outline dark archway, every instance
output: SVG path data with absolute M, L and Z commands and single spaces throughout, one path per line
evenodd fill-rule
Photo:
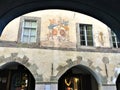
M 15 18 L 26 13 L 38 10 L 51 9 L 62 9 L 75 11 L 89 15 L 103 22 L 109 26 L 118 36 L 119 37 L 120 37 L 119 33 L 120 25 L 119 25 L 120 23 L 118 19 L 119 19 L 115 13 L 116 17 L 112 15 L 113 13 L 110 12 L 110 8 L 108 11 L 108 8 L 103 7 L 104 4 L 106 7 L 106 2 L 107 4 L 108 6 L 110 2 L 106 1 L 107 2 L 99 1 L 98 3 L 98 0 L 94 1 L 96 0 L 88 1 L 90 0 L 68 0 L 70 1 L 66 0 L 51 0 L 53 1 L 49 0 L 28 0 L 24 1 L 24 0 L 17 1 L 17 2 L 12 0 L 7 2 L 7 0 L 6 0 L 4 4 L 3 3 L 3 7 L 6 7 L 2 9 L 4 10 L 1 10 L 2 13 L 0 15 L 0 33 L 2 33 L 3 29 L 7 24 L 9 22 Z M 113 11 L 115 11 L 114 9 Z
M 31 73 L 26 67 L 19 63 L 15 62 L 11 62 L 7 63 L 5 65 L 1 66 L 0 71 L 0 90 L 23 90 L 21 89 L 26 90 L 35 90 L 35 80 L 32 74 Z
M 78 66 L 75 66 L 66 71 L 59 79 L 58 82 L 58 90 L 88 90 L 89 87 L 89 90 L 99 90 L 100 83 L 99 85 L 99 83 L 94 76 L 90 71 L 85 68 L 87 67 L 80 65 L 76 65 Z
M 116 86 L 117 90 L 120 90 L 120 74 L 119 74 L 116 81 Z

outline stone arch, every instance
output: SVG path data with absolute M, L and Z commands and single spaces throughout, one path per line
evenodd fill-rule
M 38 0 L 36 1 L 31 1 L 21 2 L 19 1 L 18 0 L 19 4 L 15 2 L 13 2 L 14 7 L 11 8 L 2 14 L 1 18 L 0 27 L 0 33 L 2 33 L 3 29 L 7 24 L 9 22 L 13 19 L 17 17 L 26 13 L 38 10 L 51 9 L 62 9 L 75 11 L 83 13 L 91 16 L 98 19 L 106 24 L 110 27 L 116 32 L 118 31 L 116 30 L 120 28 L 119 23 L 116 18 L 107 13 L 108 12 L 103 10 L 105 9 L 101 9 L 101 10 L 97 8 L 97 7 L 93 5 L 89 5 L 89 3 L 85 1 L 83 2 L 70 1 L 60 0 L 56 1 L 56 0 L 51 1 L 47 0 L 46 1 L 42 0 Z M 66 6 L 66 4 L 69 4 L 69 6 Z M 113 23 L 114 21 L 114 25 Z M 95 12 L 97 13 L 94 13 Z
M 100 75 L 101 68 L 98 66 L 97 67 L 93 65 L 93 62 L 92 61 L 88 59 L 87 61 L 83 61 L 82 57 L 80 56 L 75 57 L 78 59 L 74 61 L 71 60 L 73 59 L 70 59 L 66 60 L 67 65 L 63 66 L 58 66 L 57 71 L 58 69 L 58 72 L 56 76 L 56 78 L 58 78 L 59 79 L 66 71 L 75 66 L 81 66 L 79 67 L 83 68 L 91 73 L 97 81 L 99 85 L 100 84 L 101 86 L 102 82 L 102 79 Z
M 95 85 L 91 84 L 92 86 L 90 87 L 95 89 L 93 90 L 101 90 L 102 84 L 101 80 L 99 76 L 100 75 L 98 75 L 92 70 L 88 67 L 84 65 L 82 65 L 78 64 L 80 65 L 75 65 L 63 71 L 64 72 L 60 77 L 58 81 L 58 89 L 59 90 L 59 88 L 62 86 L 59 87 L 60 84 L 63 77 L 65 77 L 66 74 L 68 78 L 70 76 L 71 78 L 71 74 L 67 75 L 67 73 L 72 73 L 71 71 L 75 72 L 74 73 L 78 73 L 82 74 L 83 73 L 87 75 L 87 74 L 91 74 L 89 75 L 93 78 L 91 80 L 95 83 L 93 84 Z M 77 70 L 78 70 L 78 71 L 77 72 Z M 84 86 L 84 85 L 83 84 L 83 86 Z M 96 86 L 97 86 L 97 87 L 96 88 Z
M 120 74 L 119 74 L 116 81 L 116 86 L 117 90 L 120 90 Z
M 35 79 L 37 83 L 37 79 L 39 81 L 43 81 L 42 75 L 39 75 L 37 72 L 38 67 L 37 66 L 36 64 L 32 63 L 29 61 L 29 57 L 25 55 L 22 57 L 21 58 L 18 54 L 20 53 L 14 52 L 16 53 L 11 53 L 10 56 L 6 57 L 4 55 L 0 56 L 0 66 L 4 67 L 5 65 L 13 62 L 18 63 L 22 65 L 28 69 L 31 73 Z
M 4 69 L 8 67 L 14 66 L 15 64 L 15 66 L 20 65 L 21 65 L 26 68 L 27 68 L 25 65 L 19 62 L 13 61 L 9 61 L 11 62 L 6 62 L 1 65 L 0 68 L 0 69 Z M 29 72 L 30 72 L 30 71 L 29 70 Z
M 63 70 L 60 76 L 58 76 L 58 79 L 67 71 L 72 68 L 77 66 L 82 68 L 83 69 L 84 69 L 91 73 L 94 77 L 96 79 L 97 83 L 101 85 L 102 84 L 101 79 L 101 77 L 95 72 L 90 68 L 84 65 L 79 64 L 75 65 L 74 65 L 68 68 L 64 69 L 64 72 Z
M 35 90 L 35 79 L 31 72 L 26 68 L 28 67 L 26 67 L 20 63 L 16 62 L 8 62 L 4 64 L 0 67 L 0 76 L 1 80 L 0 87 L 1 90 L 5 89 L 3 90 L 8 90 L 9 88 L 9 90 L 24 89 L 31 90 Z

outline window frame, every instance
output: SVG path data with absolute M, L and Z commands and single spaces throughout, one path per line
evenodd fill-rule
M 111 30 L 111 44 L 112 48 L 120 48 L 118 45 L 118 43 L 120 43 L 117 37 L 117 36 L 114 31 Z M 115 40 L 115 42 L 113 42 L 113 41 L 113 36 Z M 115 43 L 115 46 L 117 47 L 114 47 L 113 43 Z M 113 33 L 113 34 L 112 35 L 112 33 Z
M 36 44 L 39 45 L 40 43 L 40 33 L 41 23 L 40 25 L 41 18 L 37 17 L 23 16 L 21 18 L 20 16 L 20 21 L 18 35 L 18 43 L 27 44 L 34 44 L 32 45 Z M 27 20 L 36 21 L 37 22 L 36 35 L 36 42 L 32 42 L 26 43 L 28 42 L 22 42 L 23 34 L 24 28 L 23 30 L 24 21 Z
M 76 32 L 77 40 L 77 46 L 76 44 L 77 48 L 84 47 L 94 47 L 94 42 L 93 29 L 93 25 L 92 24 L 88 24 L 78 23 L 76 24 L 77 28 L 76 26 L 77 30 Z M 80 25 L 86 25 L 87 26 L 88 25 L 92 27 L 92 41 L 93 45 L 91 46 L 86 43 L 88 43 L 87 34 L 86 32 L 88 31 L 84 31 L 85 33 L 85 45 L 81 45 L 81 41 L 80 37 L 81 39 L 80 34 Z

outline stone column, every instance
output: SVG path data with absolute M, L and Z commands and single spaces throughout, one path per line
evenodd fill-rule
M 103 84 L 98 84 L 98 90 L 103 90 L 102 85 Z

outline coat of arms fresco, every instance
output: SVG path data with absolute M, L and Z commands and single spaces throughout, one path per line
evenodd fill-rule
M 42 41 L 42 46 L 58 47 L 65 47 L 63 48 L 67 47 L 71 47 L 70 48 L 75 45 L 71 42 L 69 37 L 70 37 L 69 33 L 70 31 L 69 20 L 68 20 L 65 18 L 58 17 L 60 18 L 56 19 L 53 19 L 55 18 L 49 19 L 49 23 L 47 27 L 48 27 L 48 31 L 46 35 L 47 35 L 47 37 L 46 41 Z
M 46 35 L 48 35 L 48 39 L 52 39 L 53 40 L 57 38 L 58 41 L 64 41 L 69 40 L 69 21 L 64 19 L 60 18 L 58 21 L 54 19 L 49 19 L 50 25 L 49 23 L 48 30 L 49 28 L 49 33 Z

